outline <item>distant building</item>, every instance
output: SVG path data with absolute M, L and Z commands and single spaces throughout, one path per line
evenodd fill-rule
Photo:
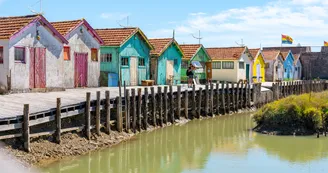
M 265 63 L 262 52 L 259 47 L 256 49 L 249 49 L 249 51 L 253 58 L 254 63 L 253 64 L 253 82 L 257 82 L 262 83 L 260 82 L 265 82 Z
M 302 64 L 300 58 L 301 54 L 293 54 L 294 58 L 294 68 L 295 66 L 293 78 L 295 80 L 301 80 L 302 78 L 302 70 L 303 72 Z
M 264 57 L 265 63 L 265 80 L 271 82 L 282 81 L 284 76 L 284 63 L 283 56 L 279 50 L 263 50 L 262 53 Z
M 294 76 L 293 77 L 295 68 L 294 65 L 294 57 L 291 51 L 287 51 L 285 52 L 281 52 L 282 56 L 283 54 L 284 64 L 284 80 L 293 80 Z
M 321 50 L 321 52 L 310 52 L 302 53 L 300 57 L 300 58 L 302 65 L 303 75 L 304 79 L 313 79 L 315 78 L 328 79 L 328 47 L 322 47 Z

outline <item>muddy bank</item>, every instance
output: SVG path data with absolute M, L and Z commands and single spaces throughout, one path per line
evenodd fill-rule
M 261 127 L 261 125 L 256 127 L 252 130 L 258 133 L 260 133 L 270 135 L 287 136 L 308 136 L 316 134 L 318 132 L 311 130 L 299 128 L 283 127 L 275 127 L 277 128 L 262 125 Z

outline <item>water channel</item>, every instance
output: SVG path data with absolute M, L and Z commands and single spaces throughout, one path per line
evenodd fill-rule
M 220 172 L 235 173 L 294 173 L 313 173 L 328 172 L 328 138 L 321 137 L 319 140 L 313 136 L 303 137 L 286 137 L 262 135 L 251 131 L 250 130 L 254 125 L 250 114 L 238 114 L 240 115 L 223 116 L 205 120 L 195 120 L 185 125 L 168 127 L 150 132 L 137 135 L 135 139 L 121 144 L 117 146 L 81 157 L 70 161 L 64 160 L 53 164 L 42 170 L 45 173 L 151 173 L 216 173 Z

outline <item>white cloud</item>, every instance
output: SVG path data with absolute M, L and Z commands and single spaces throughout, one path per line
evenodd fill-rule
M 100 16 L 101 18 L 109 20 L 121 20 L 125 18 L 131 14 L 129 13 L 102 13 Z
M 196 13 L 191 13 L 188 15 L 195 16 L 206 15 L 206 13 L 202 12 L 198 12 Z
M 189 14 L 187 19 L 177 24 L 176 29 L 178 41 L 185 42 L 198 42 L 189 35 L 192 33 L 196 33 L 201 29 L 203 39 L 202 42 L 207 46 L 236 46 L 235 41 L 243 38 L 246 44 L 252 47 L 258 47 L 261 43 L 265 46 L 276 46 L 280 45 L 280 34 L 287 34 L 293 37 L 296 45 L 299 41 L 302 45 L 307 44 L 313 44 L 320 45 L 323 39 L 328 40 L 328 5 L 328 0 L 280 0 L 278 1 L 273 1 L 263 6 L 255 6 L 239 8 L 228 9 L 215 14 L 207 14 L 203 13 L 199 14 Z

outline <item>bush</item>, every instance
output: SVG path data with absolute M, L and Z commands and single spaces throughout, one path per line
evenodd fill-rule
M 296 96 L 291 96 L 266 105 L 257 112 L 253 117 L 254 120 L 258 125 L 256 129 L 274 131 L 280 131 L 287 130 L 289 134 L 298 133 L 296 132 L 307 133 L 313 133 L 319 130 L 325 129 L 328 125 L 328 92 L 321 92 L 323 93 L 307 94 Z

